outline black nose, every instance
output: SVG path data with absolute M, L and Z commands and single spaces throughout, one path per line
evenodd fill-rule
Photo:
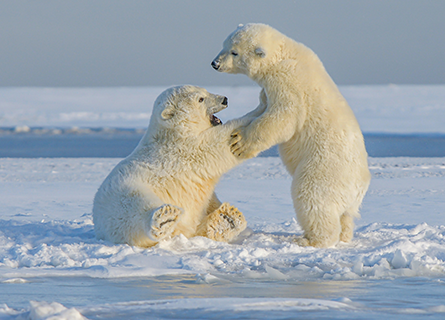
M 224 97 L 223 102 L 222 100 L 222 105 L 227 105 L 228 104 L 228 100 L 227 97 Z
M 215 60 L 213 60 L 211 64 L 212 67 L 216 70 L 218 70 L 220 66 L 219 63 L 219 61 Z

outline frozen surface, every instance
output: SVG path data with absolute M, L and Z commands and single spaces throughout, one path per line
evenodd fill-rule
M 95 128 L 115 127 L 120 128 L 146 128 L 150 117 L 153 103 L 156 98 L 165 88 L 161 87 L 141 87 L 139 88 L 0 88 L 0 128 L 13 128 L 18 132 L 27 132 L 29 128 L 40 127 L 70 128 L 74 131 L 79 130 L 78 127 Z M 387 133 L 445 133 L 445 85 L 431 86 L 406 86 L 390 85 L 386 86 L 346 86 L 340 88 L 357 117 L 362 129 L 366 133 L 372 132 Z M 207 87 L 210 92 L 226 95 L 229 99 L 229 108 L 220 113 L 223 121 L 242 115 L 256 107 L 258 103 L 259 87 L 251 87 Z
M 188 239 L 181 236 L 163 241 L 149 250 L 95 240 L 91 216 L 92 199 L 97 187 L 120 159 L 89 158 L 41 159 L 0 159 L 0 192 L 2 199 L 0 214 L 0 319 L 12 319 L 18 315 L 32 319 L 45 319 L 57 314 L 57 319 L 96 318 L 102 317 L 135 319 L 150 314 L 155 318 L 256 318 L 261 317 L 286 318 L 295 313 L 303 317 L 351 319 L 361 315 L 398 317 L 402 314 L 411 317 L 429 316 L 440 318 L 445 310 L 445 158 L 369 158 L 373 178 L 352 243 L 342 243 L 330 249 L 301 248 L 292 241 L 302 232 L 295 220 L 289 190 L 291 181 L 279 158 L 254 158 L 225 175 L 217 189 L 219 197 L 238 206 L 246 216 L 249 229 L 235 243 L 226 244 L 199 237 Z M 419 292 L 425 292 L 423 298 L 419 298 Z

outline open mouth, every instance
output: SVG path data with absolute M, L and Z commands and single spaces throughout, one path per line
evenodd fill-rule
M 222 124 L 222 122 L 219 118 L 214 115 L 211 115 L 210 117 L 210 121 L 213 126 L 217 126 Z

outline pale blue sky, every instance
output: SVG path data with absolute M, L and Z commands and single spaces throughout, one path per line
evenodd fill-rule
M 313 49 L 319 56 L 334 80 L 340 85 L 359 84 L 445 84 L 445 1 L 435 0 L 352 0 L 304 1 L 220 0 L 178 1 L 52 0 L 29 1 L 15 0 L 1 0 L 0 5 L 0 86 L 162 86 L 187 83 L 205 86 L 220 85 L 255 85 L 246 76 L 216 73 L 210 66 L 211 61 L 221 49 L 223 40 L 239 23 L 258 22 L 269 24 L 289 36 Z

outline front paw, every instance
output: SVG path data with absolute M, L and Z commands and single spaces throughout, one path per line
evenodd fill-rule
M 231 138 L 229 143 L 231 152 L 236 156 L 245 159 L 253 157 L 256 154 L 251 146 L 252 145 L 247 139 L 243 138 L 246 135 L 241 131 L 243 130 L 237 130 L 232 133 Z
M 238 130 L 234 130 L 231 134 L 231 137 L 229 141 L 229 145 L 231 146 L 231 151 L 233 147 L 233 146 L 237 144 L 242 138 L 242 136 L 241 129 L 236 129 Z

